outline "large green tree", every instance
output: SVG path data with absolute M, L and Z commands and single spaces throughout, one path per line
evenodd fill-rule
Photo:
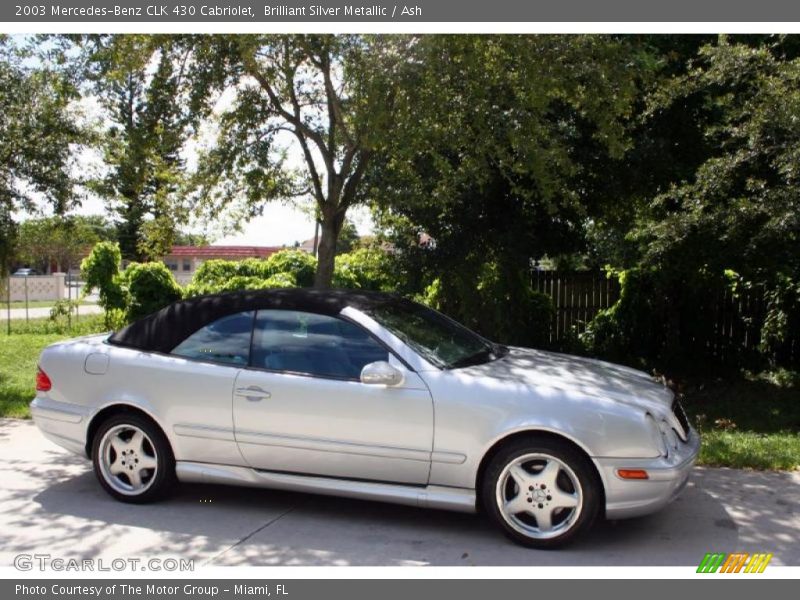
M 115 232 L 102 216 L 55 216 L 52 217 L 28 219 L 19 224 L 16 248 L 16 257 L 18 261 L 47 273 L 52 265 L 60 272 L 79 267 L 79 260 L 87 255 L 92 246 L 99 241 L 107 241 L 113 239 Z
M 349 208 L 364 198 L 360 188 L 376 147 L 391 133 L 397 90 L 414 48 L 414 39 L 400 36 L 327 35 L 251 35 L 245 36 L 209 36 L 192 40 L 194 84 L 207 90 L 208 101 L 216 102 L 221 92 L 229 101 L 219 112 L 219 135 L 216 145 L 202 157 L 198 179 L 199 196 L 213 216 L 230 207 L 244 219 L 259 213 L 267 201 L 310 196 L 315 203 L 321 230 L 315 286 L 331 286 L 336 248 Z M 293 155 L 302 157 L 299 162 L 288 159 Z
M 0 227 L 2 257 L 9 258 L 13 228 L 10 224 L 13 215 L 16 211 L 33 209 L 41 200 L 58 214 L 64 212 L 77 201 L 76 182 L 71 164 L 73 153 L 77 146 L 85 141 L 84 133 L 78 124 L 71 109 L 71 102 L 77 98 L 77 91 L 70 77 L 62 71 L 53 69 L 46 56 L 35 56 L 23 47 L 23 41 L 0 36 L 0 220 L 4 225 Z M 7 261 L 0 259 L 0 274 L 7 269 Z
M 760 326 L 763 354 L 773 362 L 790 360 L 792 340 L 800 339 L 800 221 L 797 171 L 800 154 L 800 44 L 795 36 L 750 36 L 709 38 L 644 38 L 657 62 L 657 76 L 647 88 L 631 133 L 632 147 L 621 162 L 608 168 L 616 183 L 605 188 L 608 194 L 616 188 L 627 201 L 623 211 L 600 214 L 590 229 L 590 248 L 600 262 L 625 270 L 622 301 L 594 324 L 592 334 L 596 350 L 612 349 L 617 358 L 642 357 L 664 363 L 693 360 L 719 351 L 718 344 L 731 343 L 730 356 L 750 360 L 736 341 Z M 767 310 L 763 323 L 757 313 L 730 316 L 730 340 L 719 337 L 719 300 L 723 294 L 737 293 L 749 285 L 766 294 Z
M 650 71 L 645 57 L 629 42 L 604 36 L 434 36 L 422 38 L 416 48 L 419 58 L 400 95 L 391 135 L 384 137 L 368 175 L 367 194 L 379 208 L 381 222 L 388 222 L 402 262 L 417 261 L 418 267 L 404 267 L 409 274 L 427 274 L 427 282 L 438 276 L 445 308 L 472 322 L 472 316 L 459 313 L 482 285 L 481 274 L 504 288 L 486 292 L 503 294 L 511 300 L 525 295 L 532 260 L 583 250 L 584 228 L 589 219 L 620 198 L 598 198 L 592 178 L 597 174 L 598 164 L 620 159 L 628 147 L 626 127 L 633 117 L 641 81 Z M 419 245 L 421 232 L 433 237 L 435 244 Z M 469 311 L 479 313 L 481 300 Z
M 800 135 L 800 57 L 794 55 L 794 45 L 790 39 L 788 50 L 782 38 L 763 40 L 759 43 L 722 37 L 718 42 L 702 46 L 686 74 L 665 80 L 651 97 L 648 110 L 652 115 L 691 102 L 700 103 L 699 131 L 706 142 L 706 154 L 693 171 L 652 197 L 629 236 L 639 244 L 642 262 L 664 268 L 670 265 L 692 270 L 705 269 L 719 273 L 726 269 L 733 269 L 752 281 L 772 283 L 779 274 L 800 275 Z
M 123 258 L 131 260 L 158 258 L 167 253 L 174 242 L 178 225 L 186 217 L 180 202 L 181 185 L 185 172 L 184 147 L 201 114 L 194 110 L 187 70 L 189 51 L 170 36 L 117 35 L 113 36 L 86 36 L 79 39 L 90 94 L 97 98 L 103 108 L 105 120 L 101 144 L 107 172 L 94 186 L 95 191 L 105 199 L 116 218 L 120 246 Z

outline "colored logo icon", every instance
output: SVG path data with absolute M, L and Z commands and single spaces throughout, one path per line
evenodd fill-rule
M 704 557 L 697 569 L 696 573 L 763 573 L 773 556 L 771 553 L 732 553 L 728 554 L 722 553 L 707 553 Z

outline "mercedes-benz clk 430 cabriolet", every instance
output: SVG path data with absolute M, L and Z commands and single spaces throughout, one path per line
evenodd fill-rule
M 391 294 L 293 289 L 238 292 L 181 300 L 112 334 L 93 335 L 51 345 L 41 354 L 32 414 L 41 432 L 57 444 L 91 458 L 99 483 L 118 501 L 144 503 L 161 497 L 175 481 L 234 484 L 344 496 L 458 511 L 484 510 L 512 539 L 535 548 L 559 546 L 585 531 L 598 516 L 617 519 L 652 513 L 666 505 L 684 487 L 699 449 L 699 439 L 671 391 L 643 372 L 600 361 L 493 343 L 434 310 Z

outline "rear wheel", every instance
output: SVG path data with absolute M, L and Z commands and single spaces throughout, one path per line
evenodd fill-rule
M 109 418 L 99 427 L 93 440 L 92 455 L 95 474 L 103 487 L 111 496 L 120 501 L 132 503 L 144 503 L 153 501 L 163 496 L 167 492 L 174 482 L 175 461 L 169 444 L 162 431 L 148 419 L 134 414 L 119 414 Z
M 599 511 L 602 485 L 587 458 L 568 444 L 558 440 L 529 438 L 512 442 L 500 450 L 488 465 L 482 484 L 482 502 L 488 513 L 510 538 L 526 546 L 538 548 L 554 548 L 568 543 L 591 526 Z

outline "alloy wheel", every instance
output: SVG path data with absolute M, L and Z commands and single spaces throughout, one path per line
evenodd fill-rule
M 526 537 L 541 540 L 554 538 L 565 533 L 577 522 L 583 508 L 583 491 L 577 475 L 565 462 L 551 455 L 539 453 L 521 455 L 507 464 L 496 481 L 496 501 L 501 515 L 508 525 Z
M 140 428 L 131 424 L 120 424 L 109 429 L 101 439 L 99 448 L 100 470 L 105 481 L 118 493 L 132 496 L 144 493 L 152 484 L 155 479 L 158 468 L 158 459 L 155 446 L 149 436 Z

